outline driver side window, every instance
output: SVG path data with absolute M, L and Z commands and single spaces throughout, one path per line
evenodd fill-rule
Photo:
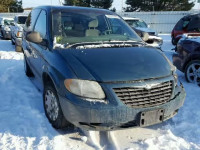
M 46 37 L 46 32 L 47 30 L 46 27 L 47 29 L 46 24 L 47 20 L 45 19 L 47 19 L 46 14 L 47 13 L 43 10 L 42 10 L 38 18 L 35 26 L 34 31 L 39 32 L 42 38 L 45 39 Z
M 116 19 L 109 19 L 111 26 L 113 35 L 114 34 L 123 34 L 123 30 L 121 25 L 119 21 Z

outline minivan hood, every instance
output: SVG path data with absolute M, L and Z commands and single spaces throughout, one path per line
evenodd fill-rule
M 163 77 L 171 75 L 171 68 L 167 60 L 160 51 L 153 48 L 135 47 L 130 47 L 128 48 L 107 48 L 89 49 L 75 50 L 77 49 L 71 50 L 59 50 L 60 55 L 64 58 L 74 71 L 78 79 L 91 80 L 95 80 L 101 82 L 106 82 L 127 81 L 147 79 Z
M 141 31 L 149 33 L 154 32 L 156 31 L 150 28 L 146 28 L 136 27 L 136 29 Z
M 23 24 L 17 24 L 18 31 L 23 31 L 23 29 L 25 25 Z

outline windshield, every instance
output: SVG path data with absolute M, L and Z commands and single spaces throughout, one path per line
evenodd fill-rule
M 10 20 L 6 19 L 4 21 L 4 25 L 9 25 L 14 22 L 14 20 Z
M 22 16 L 18 17 L 18 24 L 25 24 L 27 17 L 28 16 Z
M 78 11 L 76 12 L 55 12 L 54 11 L 52 21 L 53 19 L 53 28 L 52 33 L 53 31 L 54 44 L 63 44 L 67 45 L 81 43 L 99 43 L 115 41 L 117 42 L 122 41 L 136 41 L 140 42 L 141 40 L 133 30 L 128 26 L 125 23 L 119 16 L 115 15 L 108 15 L 101 12 L 92 12 Z
M 147 25 L 144 21 L 140 20 L 126 20 L 126 21 L 131 27 L 138 28 L 138 27 L 143 28 L 147 28 Z

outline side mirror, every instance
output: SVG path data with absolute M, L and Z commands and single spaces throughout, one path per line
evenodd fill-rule
M 34 32 L 30 32 L 26 34 L 26 39 L 27 41 L 42 45 L 43 46 L 49 47 L 48 46 L 48 41 L 46 39 L 42 39 L 41 35 L 39 34 L 41 33 L 36 32 L 32 31 Z
M 26 34 L 26 40 L 30 42 L 37 43 L 38 44 L 42 42 L 43 40 L 39 33 L 37 32 L 30 32 Z

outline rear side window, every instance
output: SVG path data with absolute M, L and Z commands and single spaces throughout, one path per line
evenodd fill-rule
M 25 24 L 27 17 L 25 16 L 22 16 L 18 17 L 18 22 L 16 23 L 21 24 Z
M 26 21 L 25 28 L 26 30 L 31 31 L 32 31 L 36 20 L 41 10 L 39 9 L 36 9 L 32 10 L 32 11 L 29 15 Z
M 175 28 L 177 31 L 181 31 L 183 28 L 183 22 L 184 22 L 182 18 L 179 22 L 178 20 L 178 22 L 175 27 Z
M 46 18 L 46 12 L 43 10 L 42 10 L 39 16 L 35 25 L 34 31 L 39 32 L 42 38 L 45 39 L 46 35 L 46 30 L 47 32 L 46 27 L 46 20 L 47 16 Z

